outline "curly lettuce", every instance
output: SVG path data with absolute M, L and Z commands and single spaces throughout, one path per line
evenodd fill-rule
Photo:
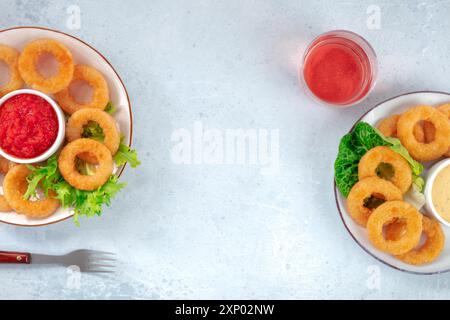
M 132 168 L 135 168 L 141 164 L 141 163 L 138 158 L 137 151 L 133 149 L 132 149 L 121 141 L 119 148 L 117 152 L 113 157 L 114 160 L 117 166 L 121 166 L 128 162 Z
M 107 104 L 104 111 L 110 114 L 111 115 L 113 115 L 117 110 L 116 106 L 111 102 L 107 102 L 109 103 Z
M 358 182 L 358 164 L 362 156 L 357 153 L 353 147 L 353 136 L 351 133 L 344 136 L 341 140 L 339 147 L 338 155 L 335 161 L 334 167 L 335 169 L 335 179 L 336 185 L 340 192 L 346 197 L 347 197 L 350 192 L 351 188 Z

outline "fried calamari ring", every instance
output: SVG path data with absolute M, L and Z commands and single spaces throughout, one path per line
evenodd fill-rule
M 4 196 L 5 195 L 0 195 L 0 212 L 11 212 L 12 210 L 11 206 L 9 204 Z
M 13 165 L 13 163 L 6 159 L 0 156 L 0 173 L 5 174 L 6 174 Z M 8 202 L 6 200 L 4 196 L 5 195 L 0 195 L 0 212 L 8 212 L 12 211 L 12 209 Z
M 15 163 L 12 162 L 3 157 L 0 156 L 0 173 L 5 174 L 14 166 L 15 166 Z
M 414 265 L 420 265 L 432 262 L 440 255 L 444 247 L 445 237 L 439 222 L 433 219 L 423 216 L 422 225 L 422 231 L 426 238 L 425 242 L 421 246 L 401 255 L 397 255 L 396 258 L 406 263 Z M 391 240 L 400 239 L 406 231 L 406 223 L 402 221 L 398 221 L 386 227 L 386 239 Z
M 78 103 L 71 94 L 69 86 L 60 92 L 56 93 L 55 97 L 60 106 L 66 113 L 71 114 L 81 109 L 88 108 L 95 108 L 103 110 L 105 109 L 109 101 L 109 89 L 106 81 L 101 73 L 95 69 L 91 67 L 83 65 L 76 65 L 72 81 L 76 81 L 79 80 L 87 82 L 93 89 L 93 93 L 91 101 L 87 103 Z
M 388 137 L 397 137 L 397 124 L 400 117 L 401 116 L 396 114 L 383 119 L 380 122 L 377 126 L 378 130 L 384 135 Z
M 347 200 L 347 206 L 349 214 L 355 222 L 362 226 L 366 226 L 369 217 L 375 208 L 385 201 L 402 200 L 402 192 L 391 182 L 375 177 L 368 177 L 355 184 L 349 194 Z
M 424 216 L 423 219 L 423 232 L 426 237 L 425 243 L 421 246 L 410 251 L 405 254 L 397 256 L 395 257 L 404 262 L 415 265 L 419 265 L 428 263 L 432 262 L 439 257 L 444 247 L 445 240 L 445 236 L 439 222 L 433 219 L 428 218 Z
M 397 138 L 397 126 L 400 115 L 393 115 L 384 119 L 379 123 L 377 127 L 378 129 L 384 136 Z M 423 126 L 421 126 L 419 122 L 414 127 L 414 135 L 419 142 L 424 142 L 425 140 L 425 135 Z
M 441 104 L 438 108 L 437 106 L 437 110 L 441 112 L 450 120 L 450 104 L 446 104 L 442 105 Z M 446 157 L 450 157 L 450 148 L 445 155 Z
M 444 104 L 437 107 L 437 110 L 443 113 L 450 119 L 450 103 L 446 103 L 448 104 Z
M 2 174 L 6 174 L 10 169 L 16 165 L 16 164 L 0 156 L 0 173 Z M 9 212 L 13 210 L 7 201 L 4 195 L 0 195 L 0 212 Z
M 430 161 L 435 160 L 444 155 L 450 149 L 450 123 L 444 114 L 429 106 L 418 106 L 412 108 L 403 114 L 399 119 L 397 128 L 399 138 L 411 155 L 414 158 L 419 161 Z M 429 121 L 435 128 L 435 139 L 429 143 L 418 142 L 414 135 L 413 130 L 416 123 L 421 121 Z
M 12 162 L 0 156 L 0 173 L 2 174 L 6 174 L 15 164 Z M 6 200 L 4 196 L 5 195 L 0 195 L 0 212 L 8 212 L 12 211 L 12 209 L 8 202 Z
M 410 166 L 406 160 L 400 155 L 389 148 L 384 146 L 378 146 L 368 151 L 361 159 L 358 166 L 358 172 L 359 180 L 369 177 L 377 176 L 391 182 L 400 189 L 403 194 L 408 191 L 412 183 L 412 171 Z
M 25 193 L 28 185 L 27 178 L 31 171 L 24 165 L 19 165 L 12 168 L 6 175 L 3 184 L 4 195 L 7 201 L 14 211 L 20 214 L 23 214 L 31 218 L 44 218 L 50 216 L 57 210 L 60 204 L 58 200 L 51 197 L 34 201 L 24 199 L 23 196 Z
M 55 93 L 60 91 L 69 86 L 73 76 L 74 70 L 74 65 L 72 55 L 70 51 L 65 46 L 59 42 L 51 39 L 40 39 L 31 42 L 26 45 L 19 58 L 19 63 L 18 65 L 21 76 L 26 83 L 34 89 L 42 91 L 46 93 Z M 49 77 L 44 77 L 38 70 L 37 66 L 40 56 L 46 53 L 52 55 L 58 64 L 58 72 L 56 75 Z
M 97 109 L 88 108 L 79 110 L 72 114 L 68 121 L 66 129 L 66 137 L 69 142 L 82 138 L 84 127 L 90 121 L 96 122 L 102 129 L 105 137 L 103 143 L 110 151 L 113 156 L 116 153 L 119 147 L 120 141 L 120 133 L 114 118 L 104 111 Z M 79 154 L 79 158 L 90 163 L 96 163 L 95 157 L 88 153 L 86 154 Z
M 410 251 L 418 245 L 419 243 L 422 232 L 422 214 L 410 204 L 402 201 L 389 201 L 379 206 L 370 216 L 367 223 L 368 237 L 373 245 L 380 250 L 395 255 L 401 255 Z M 384 237 L 383 232 L 383 227 L 398 220 L 404 220 L 406 230 L 402 236 L 395 240 L 389 240 Z
M 61 152 L 58 159 L 58 166 L 62 175 L 67 182 L 74 187 L 81 190 L 85 190 L 89 191 L 94 190 L 101 186 L 108 180 L 112 173 L 113 169 L 113 162 L 111 152 L 106 146 L 101 143 L 91 139 L 86 139 L 84 138 L 75 140 L 66 145 Z M 96 157 L 97 162 L 99 163 L 94 174 L 89 176 L 81 174 L 76 168 L 76 162 L 77 155 L 88 152 Z
M 18 89 L 22 88 L 23 84 L 23 81 L 21 77 L 18 69 L 18 65 L 19 53 L 16 49 L 0 44 L 0 60 L 4 62 L 8 66 L 10 73 L 10 77 L 8 83 L 0 87 L 0 97 L 8 93 Z

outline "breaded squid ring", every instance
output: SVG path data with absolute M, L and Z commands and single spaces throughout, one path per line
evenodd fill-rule
M 0 173 L 5 174 L 14 166 L 15 166 L 15 163 L 12 162 L 1 156 L 0 157 Z
M 2 174 L 6 174 L 12 167 L 16 165 L 16 164 L 10 161 L 5 158 L 0 156 L 0 173 Z M 8 212 L 13 211 L 11 207 L 4 196 L 5 195 L 0 195 L 0 212 Z
M 11 212 L 12 210 L 11 206 L 9 204 L 4 196 L 5 195 L 0 195 L 0 212 Z
M 422 231 L 426 238 L 425 242 L 419 247 L 413 249 L 405 254 L 394 256 L 405 263 L 415 265 L 420 265 L 432 262 L 440 255 L 444 247 L 445 240 L 445 236 L 439 222 L 433 219 L 423 216 L 422 225 Z M 399 239 L 406 232 L 406 223 L 399 221 L 390 225 L 386 229 L 386 239 L 391 240 Z
M 379 123 L 377 127 L 378 129 L 384 136 L 389 137 L 397 138 L 397 126 L 400 115 L 395 114 L 384 119 Z M 418 123 L 414 126 L 414 135 L 419 142 L 425 142 L 425 134 L 423 126 Z
M 18 68 L 19 52 L 15 49 L 2 44 L 0 44 L 0 60 L 4 62 L 8 66 L 10 73 L 10 77 L 8 83 L 0 87 L 0 97 L 5 95 L 15 90 L 22 88 L 23 84 L 23 81 L 20 75 Z
M 62 44 L 56 40 L 48 39 L 40 39 L 28 43 L 20 55 L 18 64 L 20 75 L 27 84 L 34 89 L 52 94 L 60 91 L 69 86 L 73 76 L 74 70 L 74 65 L 71 52 Z M 39 57 L 46 53 L 52 55 L 58 63 L 58 72 L 56 75 L 49 77 L 45 77 L 38 71 L 37 66 Z
M 437 110 L 443 113 L 450 119 L 450 103 L 446 103 L 448 104 L 444 104 L 437 107 Z
M 413 158 L 419 161 L 430 161 L 435 160 L 444 155 L 450 149 L 450 123 L 444 114 L 429 106 L 418 106 L 412 108 L 403 114 L 400 118 L 397 126 L 399 139 L 409 152 Z M 414 125 L 421 121 L 428 121 L 435 127 L 435 139 L 429 143 L 422 143 L 417 140 L 414 135 L 413 132 Z
M 401 255 L 410 251 L 418 245 L 422 234 L 422 214 L 411 205 L 403 201 L 389 201 L 379 206 L 370 216 L 367 223 L 368 238 L 375 247 L 385 252 L 395 255 Z M 398 219 L 405 222 L 405 231 L 403 235 L 397 239 L 393 240 L 386 239 L 383 234 L 383 228 L 388 225 L 397 220 Z
M 90 191 L 98 188 L 104 184 L 108 180 L 112 173 L 113 169 L 113 159 L 110 151 L 106 146 L 101 143 L 91 139 L 87 139 L 83 138 L 72 141 L 63 148 L 58 159 L 58 166 L 63 177 L 69 184 L 78 189 Z M 87 152 L 94 155 L 99 163 L 94 174 L 89 176 L 81 174 L 76 168 L 76 164 L 75 162 L 78 155 Z
M 377 127 L 378 129 L 384 136 L 389 137 L 397 137 L 397 124 L 400 117 L 400 115 L 396 114 L 391 116 L 390 116 L 383 119 L 378 123 Z
M 13 165 L 13 163 L 6 159 L 0 156 L 0 173 L 2 174 L 6 174 Z M 0 195 L 0 212 L 8 212 L 12 211 L 12 208 L 11 207 L 4 196 L 5 195 Z
M 84 127 L 90 121 L 96 122 L 102 129 L 105 137 L 103 143 L 110 151 L 113 156 L 116 153 L 119 147 L 120 141 L 120 133 L 114 118 L 104 111 L 97 109 L 88 108 L 79 110 L 72 114 L 68 121 L 66 128 L 66 137 L 69 142 L 82 138 Z M 90 163 L 96 163 L 96 158 L 88 153 L 86 154 L 79 154 L 79 158 Z
M 71 114 L 81 109 L 88 108 L 95 108 L 103 110 L 105 109 L 109 101 L 109 89 L 106 80 L 100 72 L 91 67 L 83 65 L 76 65 L 72 81 L 82 80 L 87 82 L 93 89 L 93 93 L 91 101 L 87 103 L 78 103 L 71 94 L 69 86 L 60 92 L 56 93 L 55 97 L 60 106 L 66 113 Z
M 349 214 L 355 222 L 362 226 L 366 226 L 368 220 L 375 208 L 369 208 L 365 206 L 365 201 L 374 196 L 385 201 L 402 200 L 402 192 L 391 182 L 375 177 L 369 177 L 359 181 L 359 182 L 354 185 L 349 194 L 347 200 L 347 206 Z
M 437 107 L 437 110 L 443 113 L 449 120 L 450 122 L 450 103 L 448 104 L 444 104 Z M 446 157 L 450 157 L 450 147 L 449 149 L 445 155 Z
M 389 148 L 384 146 L 378 146 L 368 151 L 361 159 L 358 166 L 358 172 L 359 180 L 369 177 L 377 176 L 381 178 L 385 178 L 376 173 L 380 165 L 385 164 L 391 165 L 394 169 L 393 176 L 387 180 L 391 182 L 400 189 L 403 194 L 408 191 L 412 183 L 412 171 L 410 166 L 406 160 L 400 155 Z
M 4 195 L 7 201 L 10 205 L 17 213 L 26 215 L 31 218 L 44 218 L 53 214 L 58 208 L 60 204 L 58 200 L 51 197 L 34 201 L 24 199 L 23 196 L 25 193 L 28 185 L 27 178 L 31 171 L 24 165 L 19 165 L 12 168 L 6 175 L 3 184 Z

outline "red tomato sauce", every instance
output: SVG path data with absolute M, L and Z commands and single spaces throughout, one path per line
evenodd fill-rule
M 304 78 L 306 83 L 313 94 L 321 100 L 331 104 L 345 104 L 355 100 L 367 93 L 368 88 L 364 87 L 367 66 L 369 63 L 366 56 L 357 53 L 361 48 L 355 48 L 356 44 L 352 44 L 353 48 L 343 44 L 335 43 L 330 43 L 324 45 L 318 46 L 312 50 L 309 54 L 306 65 L 304 67 Z
M 48 101 L 38 96 L 30 94 L 20 94 L 10 98 L 0 106 L 0 148 L 8 154 L 23 159 L 28 159 L 36 157 L 42 154 L 52 146 L 57 137 L 59 126 L 56 113 Z

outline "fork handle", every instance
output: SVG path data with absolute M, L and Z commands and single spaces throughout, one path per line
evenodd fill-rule
M 19 264 L 30 264 L 31 262 L 31 254 L 29 253 L 9 252 L 4 252 L 0 251 L 0 263 Z

